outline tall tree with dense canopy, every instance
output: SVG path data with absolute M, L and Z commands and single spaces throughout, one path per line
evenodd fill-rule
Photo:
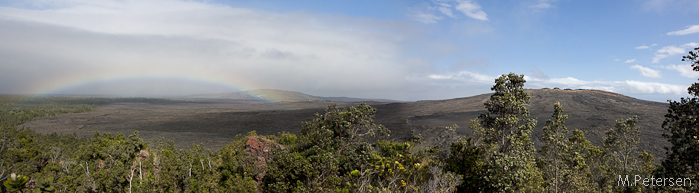
M 583 131 L 575 129 L 566 141 L 566 145 L 565 152 L 562 159 L 565 167 L 567 170 L 563 178 L 563 187 L 562 185 L 563 192 L 592 192 L 596 189 L 592 170 L 595 169 L 593 163 L 593 155 L 597 153 L 601 152 L 600 148 L 591 144 L 591 143 L 585 136 Z
M 679 178 L 699 179 L 699 89 L 699 82 L 694 82 L 688 89 L 688 93 L 692 96 L 688 98 L 681 98 L 680 101 L 669 101 L 670 105 L 662 126 L 667 131 L 663 135 L 672 145 L 667 151 L 666 159 L 662 163 L 664 171 L 664 175 L 668 177 Z M 694 52 L 690 51 L 688 55 L 683 57 L 682 61 L 689 61 L 694 71 L 699 71 L 699 47 L 696 47 Z M 677 191 L 688 190 L 692 192 L 699 192 L 699 186 L 691 186 L 689 187 L 674 187 Z
M 483 189 L 487 191 L 502 191 L 506 192 L 529 191 L 540 188 L 539 184 L 541 175 L 536 166 L 535 161 L 536 150 L 530 138 L 531 133 L 536 124 L 536 120 L 528 118 L 529 112 L 525 105 L 529 103 L 530 96 L 523 88 L 525 81 L 522 75 L 512 73 L 498 77 L 491 90 L 495 92 L 484 104 L 489 113 L 479 115 L 480 124 L 475 124 L 472 128 L 476 131 L 482 132 L 483 164 L 484 174 L 482 178 L 486 183 Z M 482 151 L 472 148 L 460 148 L 471 151 Z
M 562 105 L 558 102 L 554 104 L 554 112 L 552 116 L 553 120 L 547 120 L 546 124 L 543 128 L 543 133 L 540 137 L 544 144 L 540 151 L 542 155 L 542 161 L 545 166 L 541 168 L 545 179 L 549 184 L 548 192 L 561 192 L 564 182 L 563 180 L 565 175 L 569 173 L 566 167 L 563 159 L 565 155 L 566 149 L 568 146 L 565 139 L 568 131 L 567 127 L 564 125 L 568 116 L 562 114 Z
M 540 150 L 541 157 L 538 158 L 538 164 L 543 176 L 548 192 L 591 192 L 594 188 L 590 168 L 591 156 L 590 152 L 594 152 L 598 148 L 592 145 L 586 138 L 583 132 L 579 130 L 574 130 L 570 136 L 568 130 L 564 123 L 569 116 L 563 114 L 562 106 L 558 101 L 554 105 L 554 112 L 551 119 L 547 120 L 546 124 L 542 129 L 541 141 L 544 143 Z

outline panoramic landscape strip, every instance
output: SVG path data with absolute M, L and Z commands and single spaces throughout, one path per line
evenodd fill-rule
M 528 107 L 531 97 L 523 88 L 526 82 L 522 75 L 511 73 L 497 77 L 489 99 L 482 104 L 487 111 L 469 122 L 470 137 L 458 137 L 445 148 L 438 145 L 422 146 L 422 135 L 415 135 L 403 141 L 389 138 L 392 130 L 374 121 L 378 110 L 366 104 L 341 108 L 332 104 L 303 123 L 298 133 L 281 132 L 274 135 L 257 135 L 255 131 L 236 136 L 223 148 L 212 150 L 197 144 L 185 149 L 175 148 L 173 141 L 162 138 L 151 142 L 140 139 L 138 131 L 130 134 L 96 132 L 90 137 L 59 134 L 40 134 L 17 125 L 39 118 L 94 111 L 104 105 L 116 103 L 155 103 L 166 106 L 174 102 L 169 99 L 1 96 L 2 145 L 0 149 L 3 191 L 39 192 L 300 192 L 566 192 L 697 191 L 697 151 L 699 144 L 696 113 L 699 109 L 699 87 L 691 86 L 688 90 L 693 97 L 670 102 L 662 127 L 670 144 L 665 155 L 654 155 L 639 147 L 640 134 L 637 115 L 618 120 L 605 134 L 601 146 L 593 145 L 581 129 L 569 130 L 566 126 L 567 114 L 560 102 L 550 104 L 553 111 L 550 118 L 537 120 L 530 117 Z M 683 58 L 698 67 L 697 52 L 692 52 Z M 538 121 L 546 121 L 539 137 L 532 135 Z M 442 129 L 455 137 L 458 124 Z M 654 161 L 656 156 L 665 157 L 660 162 Z M 534 138 L 540 139 L 541 144 L 535 145 Z

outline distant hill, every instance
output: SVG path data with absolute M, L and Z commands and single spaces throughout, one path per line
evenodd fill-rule
M 402 102 L 402 101 L 386 99 L 370 99 L 360 98 L 342 97 L 321 97 L 324 101 L 343 102 L 363 102 L 367 101 L 382 102 Z
M 305 94 L 298 92 L 288 91 L 269 89 L 260 89 L 256 90 L 252 90 L 230 93 L 203 94 L 189 96 L 184 98 L 191 99 L 217 99 L 240 100 L 245 100 L 265 102 L 285 102 L 308 101 L 316 101 L 323 100 L 319 97 Z
M 244 101 L 267 102 L 291 102 L 314 101 L 325 101 L 348 102 L 376 101 L 379 102 L 400 102 L 395 100 L 381 99 L 368 99 L 344 97 L 323 97 L 310 95 L 299 92 L 270 89 L 259 89 L 255 90 L 252 90 L 230 93 L 203 94 L 184 97 L 184 99 L 193 100 L 202 100 L 206 101 L 217 100 L 237 100 Z
M 639 117 L 639 126 L 641 133 L 640 148 L 654 154 L 657 159 L 665 156 L 663 146 L 671 145 L 662 136 L 663 130 L 661 126 L 668 107 L 668 103 L 663 103 L 641 100 L 618 94 L 599 90 L 569 90 L 547 89 L 529 89 L 525 91 L 531 94 L 530 104 L 527 106 L 530 112 L 530 117 L 539 120 L 531 138 L 538 143 L 542 128 L 553 112 L 553 104 L 558 101 L 562 104 L 564 114 L 569 116 L 566 125 L 569 130 L 580 129 L 593 144 L 600 145 L 606 131 L 615 127 L 615 120 L 628 118 L 634 115 Z M 423 141 L 427 144 L 443 144 L 454 138 L 442 129 L 436 129 L 458 124 L 457 133 L 468 136 L 472 131 L 468 128 L 470 120 L 478 117 L 478 115 L 486 113 L 484 102 L 488 100 L 491 94 L 483 94 L 476 96 L 445 100 L 422 101 L 407 103 L 396 103 L 374 106 L 377 110 L 377 122 L 385 125 L 393 131 L 392 135 L 407 136 L 412 132 L 423 136 Z
M 174 140 L 178 147 L 188 147 L 194 144 L 204 143 L 209 147 L 221 147 L 230 141 L 233 136 L 255 130 L 258 134 L 269 135 L 284 131 L 296 133 L 302 129 L 302 122 L 312 119 L 314 113 L 321 113 L 330 104 L 336 104 L 341 107 L 357 106 L 361 102 L 337 102 L 348 98 L 325 98 L 294 92 L 275 90 L 256 90 L 233 93 L 192 96 L 186 100 L 195 101 L 209 101 L 204 103 L 186 102 L 162 104 L 120 103 L 105 105 L 94 112 L 64 115 L 33 120 L 23 125 L 44 133 L 56 132 L 66 134 L 76 133 L 82 136 L 91 136 L 95 131 L 131 133 L 136 130 L 147 140 L 163 137 Z M 665 156 L 664 146 L 671 145 L 662 136 L 663 130 L 661 126 L 669 104 L 642 100 L 614 93 L 596 90 L 531 89 L 525 91 L 531 94 L 531 101 L 527 106 L 530 111 L 530 117 L 537 119 L 538 123 L 531 137 L 539 145 L 542 128 L 553 112 L 553 104 L 558 100 L 562 105 L 564 114 L 569 116 L 566 125 L 570 131 L 577 129 L 581 129 L 592 143 L 599 146 L 606 132 L 614 127 L 616 120 L 625 119 L 637 114 L 641 133 L 640 149 L 645 150 L 655 155 L 656 161 Z M 470 137 L 469 121 L 486 112 L 483 103 L 488 100 L 491 93 L 462 98 L 411 102 L 366 102 L 377 109 L 376 123 L 383 124 L 392 131 L 390 138 L 397 140 L 410 140 L 413 134 L 422 136 L 422 146 L 441 145 L 447 148 L 448 144 L 460 136 L 443 129 L 456 123 L 459 127 L 455 133 Z M 288 101 L 279 103 L 265 101 L 270 99 L 274 101 Z

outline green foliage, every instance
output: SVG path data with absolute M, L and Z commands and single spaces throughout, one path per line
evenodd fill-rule
M 470 138 L 463 141 L 456 142 L 451 144 L 450 154 L 445 161 L 445 170 L 455 173 L 462 176 L 462 183 L 457 187 L 460 192 L 482 192 L 488 190 L 488 185 L 486 180 L 485 157 L 486 149 L 482 146 L 473 145 L 473 139 Z
M 617 122 L 614 129 L 607 132 L 604 140 L 603 141 L 603 145 L 611 154 L 612 159 L 611 163 L 615 170 L 615 174 L 622 175 L 630 174 L 628 173 L 636 168 L 631 167 L 635 165 L 638 149 L 638 144 L 640 140 L 640 132 L 636 125 L 638 121 L 638 117 L 634 116 L 625 120 L 617 120 Z
M 377 134 L 384 135 L 388 134 L 388 130 L 381 125 L 374 124 L 373 120 L 376 110 L 365 104 L 361 104 L 357 107 L 351 107 L 345 110 L 340 110 L 334 105 L 329 106 L 323 115 L 316 114 L 314 119 L 304 123 L 300 134 L 296 137 L 282 134 L 280 138 L 285 139 L 284 143 L 297 142 L 294 144 L 290 144 L 291 148 L 274 153 L 274 161 L 270 166 L 270 173 L 265 178 L 266 185 L 265 189 L 273 192 L 292 191 L 321 191 L 334 189 L 349 188 L 347 184 L 342 182 L 350 177 L 350 172 L 372 161 L 370 155 L 374 151 L 367 141 L 368 137 L 373 137 Z
M 392 142 L 380 140 L 376 143 L 379 152 L 372 154 L 368 169 L 363 170 L 363 173 L 355 183 L 358 187 L 358 192 L 390 190 L 388 191 L 407 191 L 416 192 L 420 190 L 425 191 L 427 180 L 440 180 L 442 179 L 429 178 L 431 174 L 433 178 L 436 172 L 429 169 L 439 164 L 430 162 L 435 158 L 434 152 L 427 150 L 414 153 L 410 153 L 413 146 L 408 142 Z M 431 182 L 434 184 L 432 188 L 451 188 L 449 187 L 437 187 L 438 182 Z M 451 181 L 455 181 L 459 179 L 451 179 Z M 446 175 L 455 176 L 450 173 Z M 441 175 L 444 173 L 437 173 L 436 174 Z
M 315 114 L 316 118 L 303 124 L 303 128 L 300 134 L 301 142 L 299 148 L 309 148 L 315 146 L 324 150 L 335 149 L 344 149 L 344 147 L 353 146 L 365 141 L 363 137 L 374 137 L 374 134 L 387 135 L 389 131 L 382 125 L 378 125 L 373 122 L 373 117 L 377 111 L 368 105 L 362 104 L 357 107 L 351 107 L 344 111 L 339 109 L 334 105 L 329 106 L 326 110 L 324 115 Z
M 4 181 L 3 185 L 10 191 L 14 191 L 23 192 L 23 189 L 25 189 L 25 184 L 29 181 L 29 177 L 12 173 L 8 179 Z
M 652 176 L 657 167 L 653 162 L 653 155 L 644 151 L 640 152 L 638 149 L 638 144 L 640 140 L 640 132 L 637 126 L 638 118 L 635 116 L 624 120 L 618 120 L 614 129 L 607 132 L 603 144 L 603 155 L 600 159 L 607 165 L 601 165 L 600 168 L 602 175 L 607 175 L 599 181 L 600 188 L 609 188 L 617 191 L 634 192 L 649 188 L 643 186 L 640 181 L 636 186 L 623 187 L 618 186 L 618 179 L 619 175 L 624 176 L 628 175 L 631 176 L 635 175 L 644 176 Z
M 54 116 L 62 114 L 87 112 L 95 110 L 98 107 L 94 104 L 89 104 L 83 103 L 83 98 L 61 97 L 38 97 L 24 96 L 2 95 L 0 98 L 0 123 L 14 126 L 21 124 L 29 120 L 36 118 Z
M 690 62 L 693 69 L 693 71 L 699 71 L 699 51 L 699 47 L 695 48 L 694 47 L 694 51 L 690 51 L 687 56 L 683 56 L 682 61 L 685 61 Z M 699 94 L 699 83 L 694 82 L 688 89 L 688 93 L 691 95 L 696 98 Z
M 50 192 L 56 192 L 56 188 L 54 187 L 53 186 L 53 177 L 47 177 L 49 178 L 39 179 L 38 179 L 36 183 L 38 187 L 33 191 L 37 193 Z
M 571 192 L 575 191 L 588 192 L 592 191 L 594 184 L 591 178 L 590 165 L 592 161 L 590 153 L 595 147 L 587 140 L 582 131 L 578 130 L 574 130 L 572 135 L 567 136 L 568 130 L 565 124 L 568 116 L 563 114 L 562 105 L 558 102 L 554 104 L 554 112 L 551 117 L 554 119 L 547 120 L 546 124 L 543 128 L 543 132 L 541 138 L 544 144 L 540 150 L 541 157 L 536 161 L 543 174 L 543 179 L 549 192 Z
M 289 134 L 283 134 L 276 136 L 280 141 L 292 148 L 280 149 L 274 152 L 273 162 L 269 163 L 268 172 L 261 185 L 265 191 L 274 192 L 398 192 L 438 191 L 449 192 L 459 183 L 460 177 L 450 172 L 442 172 L 435 161 L 438 152 L 433 149 L 415 150 L 415 146 L 410 142 L 399 142 L 383 140 L 377 134 L 384 136 L 388 134 L 388 130 L 384 127 L 373 122 L 373 117 L 376 110 L 367 105 L 363 104 L 356 107 L 352 107 L 342 110 L 333 105 L 329 106 L 324 115 L 316 114 L 316 118 L 304 123 L 302 132 L 296 136 Z
M 282 145 L 289 146 L 289 148 L 293 148 L 291 146 L 294 144 L 296 144 L 298 140 L 298 138 L 295 134 L 283 132 L 276 135 L 277 139 L 276 141 L 280 143 Z
M 567 166 L 564 162 L 564 160 L 568 145 L 566 142 L 565 138 L 568 131 L 564 124 L 568 116 L 562 114 L 562 105 L 557 101 L 554 105 L 554 112 L 552 116 L 553 119 L 547 120 L 546 124 L 543 128 L 543 132 L 541 139 L 544 144 L 540 151 L 542 156 L 541 159 L 540 168 L 544 174 L 544 178 L 548 184 L 548 192 L 557 192 L 572 191 L 574 187 L 565 187 L 565 176 L 569 176 L 570 172 Z
M 594 155 L 599 154 L 601 151 L 599 147 L 592 145 L 590 141 L 584 135 L 583 131 L 575 129 L 572 135 L 567 137 L 565 151 L 562 156 L 562 160 L 567 171 L 563 176 L 563 185 L 562 187 L 563 191 L 571 191 L 572 190 L 582 192 L 592 192 L 597 189 L 595 187 L 594 175 L 593 177 L 595 166 Z
M 511 74 L 501 76 L 495 80 L 495 84 L 491 89 L 494 93 L 484 104 L 488 112 L 487 114 L 481 114 L 479 118 L 485 130 L 485 143 L 498 145 L 502 151 L 506 151 L 511 147 L 508 138 L 514 135 L 527 135 L 532 131 L 529 127 L 535 125 L 536 121 L 532 119 L 528 119 L 529 112 L 525 105 L 529 103 L 530 95 L 524 91 L 523 87 L 525 82 L 523 75 Z
M 688 98 L 681 98 L 680 101 L 673 101 L 667 100 L 670 104 L 662 126 L 666 132 L 662 135 L 673 145 L 667 149 L 666 159 L 662 163 L 663 172 L 658 174 L 666 177 L 681 178 L 699 179 L 699 149 L 699 122 L 697 119 L 699 116 L 699 82 L 694 82 L 688 89 L 688 93 L 692 96 Z M 687 56 L 683 56 L 682 61 L 689 61 L 694 71 L 699 71 L 699 47 L 691 51 Z M 674 187 L 670 191 L 684 191 L 695 192 L 699 191 L 699 186 L 692 186 L 690 187 Z
M 259 173 L 254 166 L 254 158 L 248 155 L 245 151 L 245 137 L 238 135 L 234 141 L 211 156 L 218 156 L 218 158 L 209 164 L 216 168 L 215 173 L 207 172 L 201 177 L 208 180 L 217 179 L 217 181 L 211 181 L 206 187 L 207 191 L 214 192 L 218 190 L 225 192 L 257 192 L 258 189 L 255 181 L 252 176 Z M 257 134 L 251 132 L 246 136 L 253 136 Z M 201 163 L 206 167 L 207 163 Z M 205 186 L 199 186 L 204 188 Z
M 452 192 L 456 191 L 456 187 L 463 183 L 461 176 L 452 172 L 446 171 L 442 171 L 444 170 L 438 167 L 434 166 L 429 168 L 429 172 L 432 176 L 421 188 L 421 192 L 432 192 L 443 193 Z
M 495 85 L 490 89 L 496 92 L 484 104 L 489 113 L 479 115 L 481 128 L 476 124 L 474 131 L 483 131 L 483 146 L 486 152 L 484 156 L 486 173 L 483 178 L 486 182 L 486 188 L 493 191 L 495 190 L 508 192 L 521 191 L 535 191 L 542 186 L 536 181 L 541 175 L 536 166 L 535 160 L 536 150 L 530 138 L 531 133 L 536 124 L 536 120 L 528 118 L 529 112 L 525 105 L 529 103 L 530 95 L 523 90 L 525 81 L 522 75 L 512 73 L 501 76 L 495 80 Z

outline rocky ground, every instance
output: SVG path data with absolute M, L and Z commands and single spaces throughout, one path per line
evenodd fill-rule
M 320 113 L 330 104 L 336 103 L 340 106 L 358 105 L 358 102 L 299 101 L 270 103 L 255 101 L 229 100 L 210 100 L 203 102 L 184 101 L 172 104 L 120 103 L 101 106 L 97 111 L 86 113 L 64 115 L 37 119 L 22 125 L 41 133 L 75 134 L 81 136 L 91 136 L 95 131 L 128 134 L 137 130 L 143 139 L 154 140 L 161 137 L 174 141 L 178 148 L 187 148 L 191 145 L 202 143 L 208 148 L 217 149 L 230 142 L 235 135 L 254 131 L 263 135 L 275 134 L 282 131 L 295 133 L 300 131 L 302 122 L 313 118 L 313 113 Z M 578 129 L 583 130 L 588 138 L 595 144 L 599 145 L 606 131 L 614 127 L 615 120 L 628 118 L 634 115 L 639 116 L 639 127 L 641 131 L 641 139 L 640 148 L 656 155 L 656 160 L 664 155 L 664 146 L 670 145 L 662 136 L 663 131 L 661 127 L 668 104 L 641 100 L 613 93 L 593 90 L 573 90 L 537 89 L 528 91 L 532 97 L 529 106 L 531 117 L 539 120 L 533 136 L 533 141 L 538 141 L 538 136 L 542 133 L 541 129 L 553 111 L 553 104 L 557 101 L 562 102 L 564 113 L 570 116 L 566 124 L 569 130 Z M 460 127 L 455 131 L 460 135 L 469 136 L 468 121 L 486 112 L 483 103 L 489 98 L 490 94 L 476 96 L 456 99 L 397 103 L 383 102 L 369 102 L 373 107 L 377 108 L 376 122 L 384 125 L 392 130 L 391 137 L 398 140 L 408 140 L 414 135 L 421 135 L 424 145 L 447 144 L 458 137 L 443 128 L 455 124 Z

